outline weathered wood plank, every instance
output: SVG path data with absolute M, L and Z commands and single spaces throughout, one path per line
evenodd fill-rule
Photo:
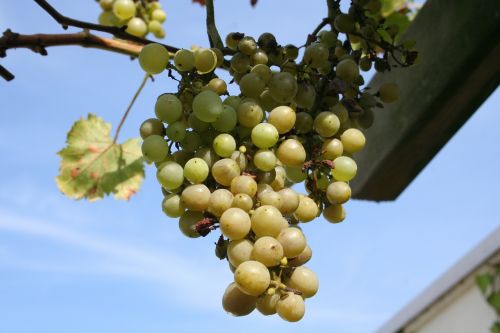
M 428 0 L 406 33 L 405 38 L 416 40 L 420 58 L 419 64 L 411 68 L 397 69 L 385 74 L 377 74 L 369 85 L 377 88 L 382 82 L 397 82 L 401 88 L 401 95 L 398 101 L 381 110 L 376 110 L 375 124 L 366 132 L 367 144 L 365 150 L 356 155 L 359 168 L 358 175 L 352 184 L 354 198 L 379 201 L 396 199 L 399 195 L 494 90 L 500 84 L 500 1 L 494 0 Z

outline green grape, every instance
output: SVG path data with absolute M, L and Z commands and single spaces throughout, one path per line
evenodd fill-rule
M 193 154 L 183 150 L 179 150 L 172 154 L 175 162 L 183 166 L 184 166 L 187 161 L 194 156 L 193 155 Z
M 273 189 L 269 184 L 265 183 L 259 182 L 257 188 L 257 198 L 260 200 L 265 193 L 274 191 L 273 190 Z M 274 173 L 274 168 L 273 171 Z
M 200 158 L 204 160 L 211 169 L 212 166 L 219 158 L 215 153 L 210 147 L 202 147 L 196 151 L 195 156 Z
M 277 151 L 277 156 L 280 161 L 286 166 L 301 166 L 305 162 L 306 158 L 306 152 L 302 144 L 298 140 L 292 139 L 287 139 L 281 143 Z
M 241 92 L 246 96 L 256 98 L 262 93 L 265 87 L 265 81 L 256 73 L 249 73 L 244 75 L 241 79 L 239 83 Z
M 159 34 L 160 34 L 164 31 L 161 23 L 157 21 L 151 20 L 153 21 L 149 21 L 148 25 L 147 25 L 149 32 L 153 33 L 154 35 Z
M 263 293 L 269 286 L 271 280 L 269 271 L 266 266 L 257 261 L 251 260 L 242 263 L 238 266 L 234 274 L 234 278 L 237 285 L 240 290 L 249 295 L 258 296 Z
M 240 41 L 242 37 L 238 37 L 241 35 L 239 34 L 234 32 L 230 32 L 226 37 L 225 40 L 227 47 L 233 50 L 237 50 L 239 41 Z
M 167 143 L 163 137 L 159 135 L 151 135 L 145 138 L 141 148 L 143 156 L 148 160 L 154 162 L 158 162 L 163 160 L 168 153 L 169 149 Z
M 217 64 L 217 56 L 213 50 L 209 49 L 203 48 L 198 50 L 194 52 L 195 62 L 195 66 L 197 70 L 200 74 L 205 74 L 211 72 L 216 68 Z
M 223 133 L 221 134 L 220 134 L 214 139 L 213 144 L 213 148 L 215 152 L 215 153 L 221 157 L 230 157 L 235 150 L 236 148 L 236 142 L 233 136 L 229 134 Z
M 130 0 L 116 0 L 113 5 L 113 12 L 116 16 L 117 17 L 122 20 L 127 20 L 135 16 L 136 11 L 136 7 L 134 1 Z
M 257 103 L 253 102 L 244 102 L 239 106 L 237 110 L 237 114 L 238 122 L 242 125 L 246 127 L 251 128 L 255 126 L 261 122 L 264 116 L 264 113 L 261 107 Z
M 326 30 L 322 30 L 318 35 L 319 42 L 323 44 L 329 48 L 332 48 L 336 46 L 337 42 L 337 35 L 335 32 Z
M 323 210 L 323 216 L 328 222 L 333 223 L 338 223 L 342 222 L 345 218 L 346 214 L 345 210 L 341 203 L 336 205 L 332 205 L 327 207 Z
M 248 195 L 251 197 L 255 196 L 255 195 L 257 191 L 257 183 L 252 177 L 244 175 L 240 175 L 232 179 L 230 186 L 231 192 L 234 194 L 243 193 Z
M 105 11 L 110 11 L 114 8 L 113 7 L 114 0 L 100 0 L 99 3 L 100 7 Z
M 317 68 L 321 67 L 324 63 L 328 61 L 329 55 L 329 51 L 326 45 L 319 43 L 314 43 L 307 47 L 304 53 L 303 61 L 308 64 L 310 64 L 312 68 Z
M 260 123 L 253 128 L 251 134 L 251 138 L 254 145 L 262 149 L 270 148 L 276 144 L 279 138 L 279 134 L 277 129 L 272 124 L 266 123 Z
M 228 105 L 223 105 L 223 110 L 222 112 L 216 120 L 216 121 L 212 123 L 212 125 L 217 131 L 222 132 L 228 132 L 232 131 L 235 127 L 237 123 L 237 114 L 234 108 Z
M 169 54 L 166 48 L 159 44 L 155 43 L 151 43 L 143 47 L 139 55 L 139 62 L 142 69 L 146 72 L 150 74 L 158 74 L 162 72 L 166 68 L 169 58 Z M 120 0 L 117 0 L 116 5 Z M 130 0 L 123 0 L 126 1 L 132 1 Z
M 350 199 L 351 195 L 351 190 L 350 186 L 346 183 L 341 181 L 337 181 L 328 185 L 326 192 L 326 194 L 328 201 L 332 204 L 341 204 L 346 202 Z
M 188 210 L 195 211 L 201 211 L 199 212 L 205 211 L 208 207 L 208 205 L 211 193 L 207 186 L 203 184 L 194 184 L 196 185 L 191 185 L 185 188 L 182 192 L 181 196 L 181 200 L 184 205 Z
M 252 259 L 257 261 L 263 264 L 268 267 L 276 266 L 280 264 L 280 262 L 283 257 L 283 247 L 275 238 L 267 236 L 259 237 L 254 244 L 253 249 L 251 255 Z
M 247 194 L 243 193 L 239 193 L 235 195 L 232 203 L 232 207 L 236 207 L 242 209 L 247 212 L 248 212 L 252 209 L 254 202 L 253 204 L 253 199 Z
M 340 138 L 343 145 L 343 149 L 347 152 L 352 154 L 357 152 L 363 149 L 365 145 L 366 140 L 364 134 L 359 130 L 354 128 L 350 128 L 343 132 Z
M 251 61 L 249 57 L 246 55 L 242 53 L 239 52 L 232 56 L 230 63 L 231 69 L 237 73 L 245 73 L 249 70 L 251 65 Z
M 232 207 L 233 198 L 233 194 L 229 191 L 225 189 L 217 189 L 211 194 L 208 205 L 208 211 L 215 216 L 219 217 L 228 209 Z
M 385 103 L 392 103 L 396 101 L 399 97 L 400 91 L 399 86 L 395 83 L 385 83 L 380 86 L 379 91 L 379 95 L 381 100 Z
M 148 28 L 146 24 L 142 19 L 137 17 L 132 17 L 127 23 L 127 27 L 126 32 L 132 35 L 139 37 L 144 37 L 148 32 Z
M 314 120 L 313 126 L 317 133 L 326 138 L 331 137 L 337 133 L 340 127 L 340 122 L 337 116 L 331 112 L 325 111 L 318 114 Z
M 211 170 L 212 171 L 212 175 L 216 181 L 220 184 L 224 186 L 230 186 L 232 179 L 239 175 L 241 171 L 237 163 L 233 160 L 228 158 L 224 158 L 214 163 Z
M 258 39 L 258 43 L 257 43 L 260 48 L 267 52 L 273 50 L 277 47 L 277 43 L 276 39 L 274 35 L 268 32 L 261 34 Z
M 303 318 L 305 311 L 305 306 L 303 298 L 299 295 L 297 295 L 292 292 L 286 293 L 287 297 L 283 297 L 277 302 L 276 307 L 277 312 L 280 317 L 285 320 L 291 322 L 296 322 Z
M 341 124 L 349 119 L 349 113 L 348 111 L 343 104 L 344 103 L 336 103 L 330 110 L 337 116 L 340 122 Z
M 154 36 L 157 38 L 162 39 L 164 38 L 166 34 L 163 28 L 164 27 L 159 27 L 161 28 L 153 32 Z
M 202 92 L 195 96 L 192 107 L 195 114 L 197 118 L 203 121 L 208 122 L 215 122 L 222 112 L 223 111 L 222 102 L 219 96 L 214 92 L 210 90 L 202 91 Z
M 223 95 L 223 94 L 227 93 L 227 85 L 225 81 L 219 78 L 212 78 L 214 79 L 210 80 L 206 87 L 207 88 L 215 92 L 219 95 Z
M 333 139 L 328 139 L 324 142 L 322 147 L 323 157 L 324 159 L 333 160 L 343 154 L 343 146 L 341 141 L 335 138 Z
M 275 108 L 279 106 L 279 103 L 273 99 L 268 89 L 265 89 L 259 97 L 259 104 L 263 110 L 268 111 L 270 111 Z
M 231 107 L 235 110 L 237 110 L 239 107 L 241 103 L 241 98 L 238 96 L 229 96 L 224 100 L 223 104 Z
M 284 50 L 286 58 L 290 60 L 294 60 L 298 57 L 299 51 L 299 49 L 295 46 L 291 44 L 288 44 L 284 46 Z
M 98 20 L 99 24 L 107 26 L 117 26 L 119 23 L 119 19 L 112 13 L 114 12 L 104 11 L 99 15 Z
M 166 134 L 169 139 L 176 142 L 181 142 L 184 138 L 186 134 L 186 126 L 184 122 L 182 121 L 176 121 L 168 126 L 165 131 Z
M 355 22 L 351 16 L 346 14 L 339 14 L 341 15 L 337 15 L 334 21 L 334 25 L 336 29 L 340 32 L 347 33 L 353 31 L 355 27 Z
M 192 112 L 189 116 L 188 121 L 189 127 L 190 127 L 195 131 L 200 133 L 205 132 L 209 129 L 210 126 L 209 123 L 203 121 L 196 117 L 197 116 L 193 113 Z
M 264 65 L 268 63 L 268 58 L 267 54 L 263 50 L 257 49 L 251 56 L 251 61 L 253 65 L 261 64 L 265 64 Z
M 203 159 L 199 158 L 192 158 L 187 161 L 184 167 L 184 177 L 194 184 L 198 184 L 204 182 L 208 176 L 209 172 L 209 168 L 207 164 Z
M 257 310 L 264 315 L 269 316 L 267 315 L 272 315 L 276 313 L 276 305 L 280 298 L 280 294 L 275 293 L 270 295 L 269 294 L 265 294 L 262 296 L 257 298 L 256 305 Z
M 298 106 L 302 108 L 309 109 L 313 107 L 315 100 L 316 96 L 316 92 L 314 88 L 311 84 L 304 82 L 303 82 L 299 84 L 297 93 L 294 99 L 294 100 L 297 105 Z
M 348 58 L 343 60 L 342 60 L 337 64 L 336 71 L 336 75 L 341 79 L 349 83 L 351 83 L 358 78 L 359 74 L 359 70 L 358 66 L 354 60 Z
M 300 201 L 300 197 L 299 196 L 293 189 L 289 188 L 284 188 L 280 190 L 279 190 L 278 194 L 280 195 L 282 200 L 282 204 L 280 208 L 279 208 L 282 214 L 286 215 L 291 214 L 296 210 L 298 206 Z
M 303 133 L 301 134 L 309 133 L 313 128 L 313 121 L 314 121 L 311 115 L 305 112 L 298 112 L 296 115 L 296 119 L 295 126 L 298 133 Z
M 285 280 L 285 284 L 289 287 L 302 292 L 302 297 L 307 298 L 314 296 L 317 292 L 319 288 L 319 282 L 317 277 L 315 273 L 311 270 L 306 267 L 301 266 L 294 269 L 290 277 Z
M 156 9 L 152 11 L 151 18 L 152 20 L 157 21 L 161 23 L 163 23 L 166 19 L 166 12 L 161 9 Z
M 348 181 L 352 180 L 355 176 L 357 171 L 357 166 L 355 162 L 352 158 L 345 156 L 339 156 L 334 161 L 334 169 L 332 169 L 332 174 L 335 179 L 341 181 Z
M 245 35 L 238 43 L 238 50 L 244 54 L 249 55 L 251 55 L 255 53 L 257 49 L 257 45 L 255 41 L 252 37 L 246 36 Z
M 297 256 L 290 260 L 288 260 L 288 265 L 292 267 L 296 267 L 301 266 L 308 262 L 311 258 L 312 256 L 312 252 L 311 248 L 307 245 L 305 249 Z
M 251 228 L 251 222 L 250 217 L 247 212 L 239 208 L 231 207 L 224 212 L 221 216 L 219 220 L 219 224 L 222 234 L 232 240 L 236 240 L 243 239 L 249 232 Z
M 263 194 L 261 197 L 260 201 L 261 205 L 268 205 L 273 206 L 279 209 L 281 209 L 282 204 L 283 204 L 281 196 L 277 192 L 271 191 L 268 192 Z
M 257 208 L 251 216 L 251 227 L 253 231 L 257 237 L 268 236 L 273 237 L 277 237 L 280 233 L 284 226 L 283 223 L 283 218 L 281 213 L 278 209 L 273 206 L 268 205 L 264 205 Z
M 180 100 L 176 96 L 172 94 L 163 94 L 158 97 L 155 106 L 155 113 L 158 119 L 159 119 L 166 123 L 171 124 L 177 121 L 182 116 L 183 110 L 182 104 Z
M 196 132 L 192 131 L 190 132 L 186 132 L 184 138 L 180 143 L 181 148 L 185 151 L 189 153 L 192 153 L 196 151 L 201 145 L 201 140 L 200 135 Z
M 294 213 L 294 216 L 300 221 L 305 223 L 313 220 L 317 217 L 319 213 L 319 209 L 316 203 L 313 199 L 310 198 L 305 196 L 301 196 L 300 198 L 299 205 Z
M 193 52 L 189 50 L 184 49 L 180 49 L 175 53 L 174 58 L 174 63 L 176 67 L 179 71 L 190 71 L 194 68 L 195 64 L 195 57 Z
M 163 199 L 162 205 L 162 209 L 165 214 L 169 217 L 173 218 L 177 218 L 181 216 L 184 212 L 185 208 L 183 204 L 179 195 L 175 194 L 171 194 L 167 196 Z
M 276 165 L 277 161 L 276 156 L 272 151 L 263 149 L 259 149 L 255 154 L 254 157 L 253 162 L 256 167 L 260 170 L 265 171 L 269 171 L 274 169 Z
M 232 282 L 226 289 L 223 295 L 222 302 L 223 309 L 227 312 L 235 316 L 244 316 L 249 314 L 256 308 L 257 297 L 248 295 L 240 290 L 235 282 Z
M 253 73 L 257 74 L 265 83 L 269 82 L 272 76 L 272 72 L 268 65 L 262 64 L 255 64 L 257 65 L 253 66 L 250 72 Z
M 278 240 L 282 246 L 284 251 L 284 255 L 288 258 L 293 258 L 301 254 L 307 246 L 307 242 L 305 237 L 301 230 L 297 228 L 292 227 L 288 227 L 281 230 L 277 237 L 277 241 Z
M 181 165 L 175 162 L 167 161 L 159 166 L 156 175 L 158 181 L 165 189 L 169 190 L 173 190 L 179 188 L 183 184 L 184 180 L 184 173 L 183 169 Z
M 291 181 L 294 183 L 300 183 L 306 179 L 307 177 L 306 173 L 302 171 L 302 166 L 285 166 L 286 173 L 286 177 Z
M 196 230 L 195 225 L 204 218 L 203 213 L 199 212 L 187 210 L 182 215 L 179 220 L 179 228 L 184 235 L 190 238 L 196 238 L 201 236 Z
M 366 72 L 370 70 L 372 66 L 372 61 L 367 57 L 361 57 L 359 63 L 359 65 L 360 69 Z
M 298 88 L 297 82 L 295 78 L 292 74 L 286 72 L 274 73 L 268 85 L 271 96 L 277 101 L 281 103 L 287 103 L 292 101 L 295 96 L 297 92 Z
M 234 267 L 238 267 L 242 262 L 248 261 L 252 259 L 252 252 L 254 245 L 250 240 L 244 239 L 240 239 L 242 240 L 230 241 L 227 250 L 227 256 L 228 260 Z
M 164 136 L 164 133 L 165 129 L 162 122 L 159 120 L 155 118 L 151 118 L 146 120 L 141 124 L 140 129 L 140 136 L 144 139 L 152 135 Z
M 294 126 L 296 122 L 296 115 L 295 111 L 291 108 L 287 106 L 278 106 L 272 110 L 269 114 L 268 122 L 275 127 L 279 134 L 283 134 L 289 132 Z

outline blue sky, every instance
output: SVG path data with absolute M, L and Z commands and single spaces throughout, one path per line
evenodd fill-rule
M 500 152 L 498 136 L 500 93 L 496 91 L 395 202 L 383 203 L 352 201 L 347 205 L 348 219 L 340 225 L 331 225 L 321 219 L 303 226 L 315 255 L 308 266 L 317 272 L 321 284 L 319 293 L 306 303 L 306 317 L 298 324 L 289 324 L 276 317 L 264 317 L 257 313 L 245 318 L 234 318 L 225 314 L 220 306 L 221 295 L 232 278 L 226 264 L 213 256 L 214 236 L 193 240 L 184 238 L 178 230 L 176 221 L 165 217 L 160 208 L 162 197 L 151 167 L 139 194 L 129 202 L 119 202 L 109 199 L 93 203 L 72 201 L 60 194 L 55 184 L 59 160 L 55 154 L 64 144 L 66 132 L 74 121 L 92 111 L 116 125 L 143 75 L 137 64 L 124 56 L 75 47 L 49 48 L 49 57 L 42 57 L 26 50 L 9 51 L 1 63 L 18 76 L 11 83 L 0 82 L 0 172 L 2 176 L 0 193 L 0 332 L 185 332 L 203 329 L 210 332 L 220 330 L 291 332 L 315 331 L 324 332 L 361 333 L 373 332 L 498 225 Z M 220 32 L 242 31 L 255 36 L 267 30 L 274 32 L 280 42 L 301 44 L 324 14 L 324 1 L 281 1 L 261 0 L 254 10 L 244 1 L 217 1 L 217 16 Z M 187 0 L 164 2 L 168 17 L 166 43 L 182 47 L 206 44 L 203 9 Z M 0 28 L 24 33 L 61 32 L 61 28 L 31 1 L 2 1 L 0 5 Z M 176 89 L 164 74 L 145 88 L 123 129 L 121 139 L 136 135 L 141 121 L 152 116 L 156 95 Z M 52 4 L 67 15 L 86 20 L 95 20 L 99 13 L 98 6 L 91 0 L 68 1 L 52 0 Z

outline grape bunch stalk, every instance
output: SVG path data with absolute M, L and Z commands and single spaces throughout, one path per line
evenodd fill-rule
M 234 277 L 222 296 L 223 309 L 236 316 L 247 315 L 255 309 L 265 315 L 277 314 L 286 321 L 299 321 L 305 314 L 305 300 L 317 294 L 319 283 L 316 274 L 304 265 L 311 259 L 312 251 L 299 224 L 311 222 L 322 214 L 325 220 L 335 224 L 343 221 L 347 215 L 343 205 L 352 197 L 349 182 L 356 176 L 357 166 L 353 156 L 365 147 L 364 130 L 372 125 L 374 117 L 374 109 L 395 101 L 400 93 L 395 83 L 385 83 L 375 91 L 361 88 L 364 84 L 360 71 L 369 71 L 373 65 L 377 71 L 390 70 L 392 65 L 409 66 L 414 62 L 417 53 L 395 39 L 397 29 L 384 23 L 377 14 L 380 10 L 380 0 L 358 0 L 353 2 L 347 14 L 341 12 L 337 1 L 332 1 L 329 15 L 301 48 L 290 44 L 281 46 L 271 33 L 264 33 L 257 40 L 241 33 L 229 33 L 225 40 L 225 47 L 182 49 L 176 52 L 172 62 L 166 49 L 161 44 L 147 44 L 139 55 L 139 63 L 148 75 L 159 74 L 166 69 L 172 78 L 176 72 L 180 76 L 178 90 L 160 95 L 155 103 L 155 117 L 145 120 L 140 127 L 143 157 L 157 166 L 156 176 L 164 195 L 162 208 L 167 216 L 178 219 L 180 231 L 189 238 L 204 236 L 211 232 L 222 232 L 214 250 L 218 258 L 227 260 Z M 233 96 L 228 94 L 226 82 L 215 74 L 217 67 L 228 70 L 241 93 Z M 292 186 L 304 182 L 306 194 L 298 193 Z
M 103 25 L 121 27 L 126 26 L 126 32 L 137 37 L 144 37 L 150 32 L 157 38 L 165 38 L 165 32 L 162 25 L 166 18 L 166 13 L 162 8 L 161 4 L 156 0 L 97 0 L 102 10 L 103 10 L 98 19 L 99 23 Z

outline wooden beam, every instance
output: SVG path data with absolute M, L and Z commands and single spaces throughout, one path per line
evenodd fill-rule
M 351 184 L 354 198 L 378 201 L 395 200 L 410 183 L 495 89 L 500 84 L 500 5 L 497 1 L 444 0 L 428 0 L 403 38 L 416 40 L 420 63 L 411 68 L 395 69 L 390 72 L 375 75 L 369 86 L 376 88 L 383 82 L 397 82 L 401 89 L 401 95 L 399 100 L 383 109 L 376 110 L 375 122 L 372 128 L 366 131 L 367 143 L 365 150 L 355 155 L 359 165 L 358 175 Z

